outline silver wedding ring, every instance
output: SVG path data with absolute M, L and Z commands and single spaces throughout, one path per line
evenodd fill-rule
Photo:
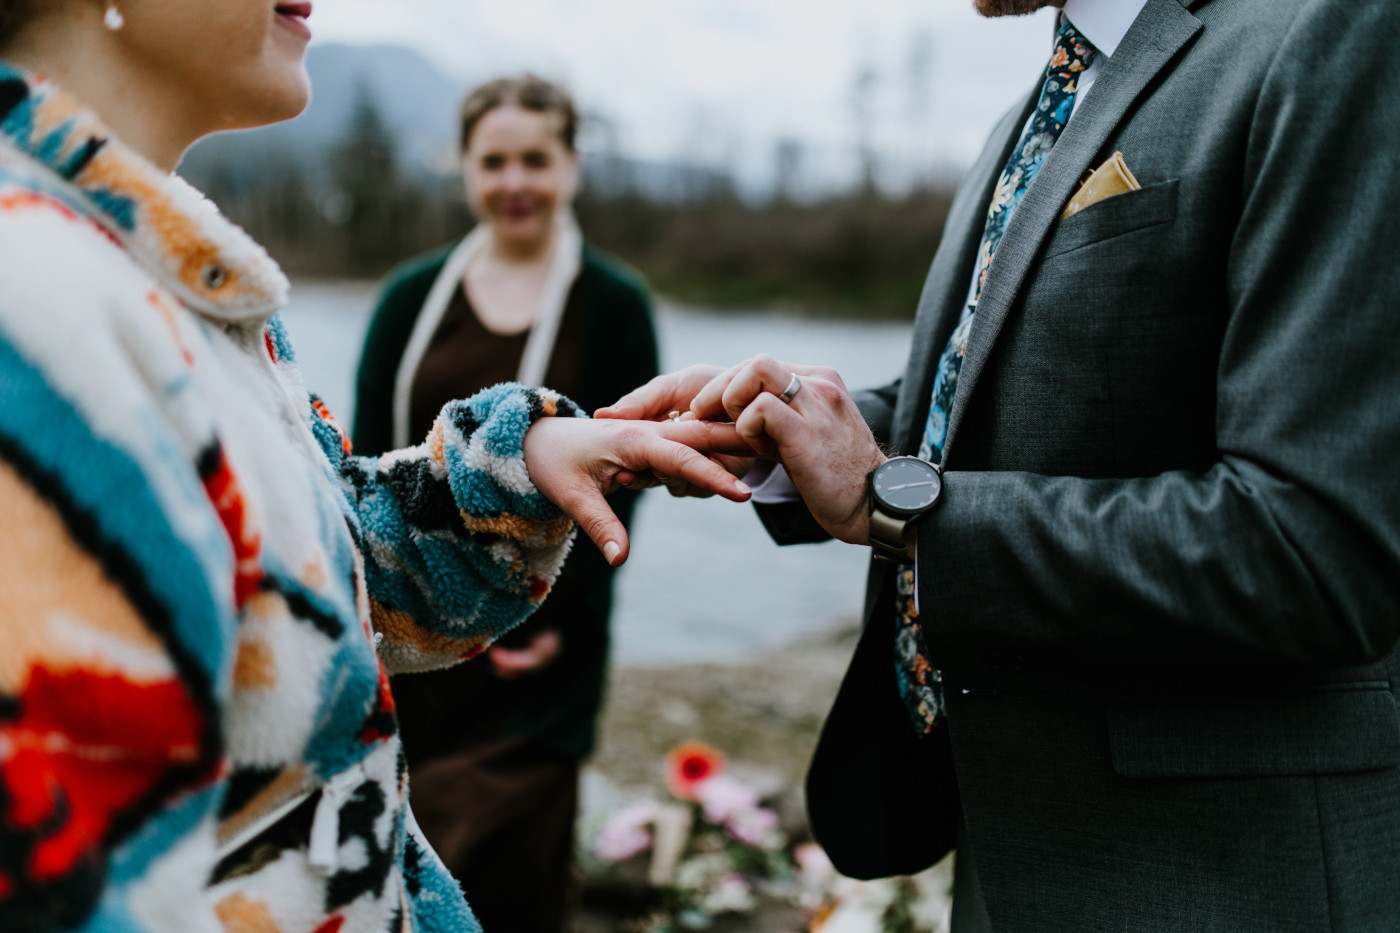
M 794 373 L 791 378 L 791 380 L 784 391 L 778 397 L 783 403 L 790 403 L 799 391 L 802 385 L 800 378 Z

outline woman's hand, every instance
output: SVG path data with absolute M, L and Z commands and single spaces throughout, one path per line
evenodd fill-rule
M 629 544 L 626 531 L 603 497 L 621 486 L 618 476 L 635 477 L 650 471 L 737 502 L 748 501 L 750 489 L 705 454 L 744 454 L 750 450 L 732 425 L 698 421 L 658 422 L 551 417 L 538 420 L 526 433 L 523 446 L 525 463 L 531 479 L 540 492 L 571 516 L 600 549 L 611 566 L 619 566 L 626 560 Z

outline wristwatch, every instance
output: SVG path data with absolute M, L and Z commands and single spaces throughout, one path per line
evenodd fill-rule
M 887 460 L 870 472 L 868 478 L 870 511 L 869 540 L 875 557 L 899 564 L 910 564 L 904 535 L 907 524 L 929 510 L 938 502 L 942 491 L 941 470 L 937 465 L 915 457 L 899 456 Z

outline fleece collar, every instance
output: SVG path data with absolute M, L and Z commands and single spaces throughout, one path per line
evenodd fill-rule
M 212 203 L 178 176 L 164 172 L 116 138 L 94 114 L 50 82 L 0 60 L 0 147 L 11 148 L 56 177 L 49 180 L 63 199 L 101 224 L 145 269 L 195 311 L 225 323 L 257 324 L 285 305 L 289 285 L 279 267 L 251 237 L 221 215 Z

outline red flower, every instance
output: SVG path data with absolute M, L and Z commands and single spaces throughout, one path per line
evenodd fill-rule
M 676 746 L 666 755 L 666 782 L 669 792 L 678 799 L 692 801 L 696 799 L 696 788 L 705 781 L 723 772 L 725 761 L 724 754 L 703 742 L 689 741 Z

